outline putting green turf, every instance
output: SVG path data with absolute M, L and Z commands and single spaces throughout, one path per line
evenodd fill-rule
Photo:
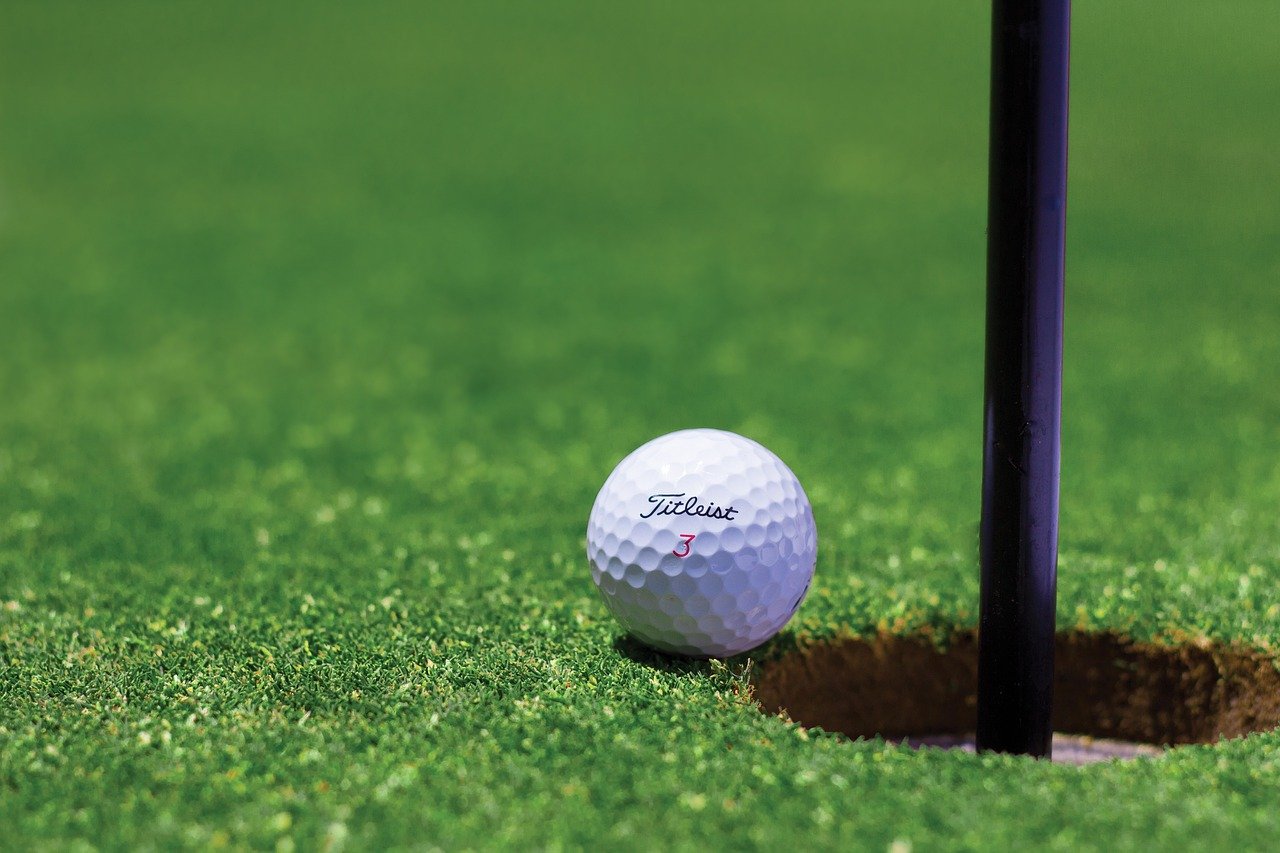
M 648 437 L 691 425 L 728 427 L 763 441 L 791 464 L 811 494 L 822 543 L 815 587 L 788 633 L 756 656 L 837 635 L 975 624 L 985 189 L 987 7 L 977 2 L 907 9 L 822 1 L 785 11 L 774 3 L 630 8 L 587 3 L 211 7 L 195 3 L 8 3 L 0 27 L 0 820 L 11 846 L 519 847 L 885 846 L 1269 846 L 1279 829 L 1280 735 L 1182 749 L 1157 761 L 1080 769 L 852 742 L 761 714 L 748 698 L 745 662 L 687 664 L 619 653 L 619 632 L 592 589 L 581 544 L 590 501 L 614 462 Z M 1149 12 L 1081 2 L 1076 9 L 1060 623 L 1154 638 L 1193 635 L 1280 651 L 1280 302 L 1277 11 L 1272 3 L 1174 4 Z

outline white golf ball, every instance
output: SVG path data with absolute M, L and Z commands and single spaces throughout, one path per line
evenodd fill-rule
M 752 440 L 730 432 L 710 429 L 690 429 L 658 437 L 637 449 L 618 464 L 597 495 L 587 526 L 587 550 L 594 580 L 608 608 L 632 635 L 659 650 L 696 657 L 726 657 L 750 650 L 774 636 L 796 612 L 810 585 L 816 560 L 817 536 L 811 506 L 796 476 L 775 454 Z

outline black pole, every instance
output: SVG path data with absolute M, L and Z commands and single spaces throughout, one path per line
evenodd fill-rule
M 991 90 L 984 469 L 981 538 L 981 580 L 977 748 L 1044 757 L 1050 756 L 1057 555 L 1063 288 L 1065 225 L 1070 0 L 994 0 Z

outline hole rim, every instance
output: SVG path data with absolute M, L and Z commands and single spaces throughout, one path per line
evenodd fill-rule
M 1123 632 L 1070 630 L 1055 635 L 1054 732 L 1090 740 L 1154 746 L 1166 750 L 1182 746 L 1211 744 L 1280 728 L 1280 660 L 1265 652 L 1236 644 L 1204 640 L 1136 640 Z M 971 736 L 976 726 L 977 631 L 972 628 L 922 630 L 911 634 L 879 633 L 814 641 L 756 662 L 751 674 L 753 694 L 763 713 L 782 714 L 800 726 L 841 733 L 853 739 L 881 738 L 887 741 L 926 738 Z

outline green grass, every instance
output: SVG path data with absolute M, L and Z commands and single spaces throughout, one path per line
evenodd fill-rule
M 975 624 L 985 192 L 987 10 L 984 4 L 657 4 L 564 3 L 336 4 L 8 3 L 0 29 L 0 827 L 12 847 L 384 847 L 830 847 L 1269 847 L 1279 829 L 1280 735 L 1184 749 L 1155 762 L 1076 769 L 853 742 L 762 715 L 746 697 L 743 665 L 632 660 L 614 648 L 619 632 L 592 589 L 581 544 L 589 503 L 614 462 L 638 443 L 675 428 L 706 425 L 746 432 L 786 458 L 812 497 L 822 545 L 814 590 L 781 645 L 852 633 Z M 1155 638 L 1186 634 L 1280 649 L 1280 300 L 1279 113 L 1280 13 L 1263 1 L 1213 8 L 1180 0 L 1159 10 L 1076 4 L 1060 623 Z

